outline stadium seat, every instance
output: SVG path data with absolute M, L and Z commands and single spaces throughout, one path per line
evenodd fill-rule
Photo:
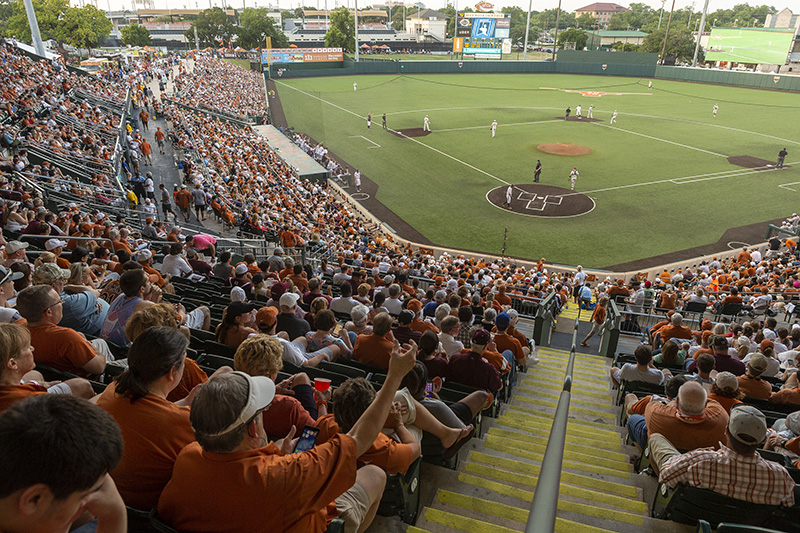
M 350 378 L 357 378 L 361 377 L 365 378 L 367 374 L 364 370 L 352 366 L 324 361 L 319 364 L 317 368 L 334 372 L 348 376 Z
M 699 318 L 701 318 L 707 309 L 707 305 L 702 302 L 690 302 L 685 304 L 681 312 L 683 314 L 684 318 L 688 319 L 689 315 L 698 315 Z
M 135 531 L 145 533 L 150 533 L 158 531 L 152 524 L 151 519 L 151 511 L 147 511 L 136 509 L 126 505 L 126 509 L 128 521 L 128 531 Z
M 715 314 L 714 320 L 717 321 L 724 317 L 730 317 L 731 320 L 740 314 L 744 305 L 740 303 L 729 303 L 721 307 Z
M 234 362 L 233 358 L 218 355 L 207 353 L 200 355 L 199 363 L 206 367 L 216 370 L 224 366 L 230 366 L 232 369 L 234 366 Z
M 706 489 L 700 489 L 682 484 L 678 484 L 675 488 L 670 488 L 663 484 L 659 484 L 652 508 L 652 516 L 656 518 L 694 525 L 701 519 L 705 520 L 714 528 L 723 521 L 740 523 L 748 525 L 759 525 L 767 523 L 770 517 L 777 507 L 773 506 L 756 504 L 728 497 Z
M 382 516 L 390 516 L 399 515 L 403 522 L 413 525 L 416 521 L 418 515 L 420 496 L 419 484 L 420 478 L 421 458 L 417 458 L 409 467 L 406 473 L 387 476 L 386 486 L 377 512 Z
M 237 348 L 230 346 L 214 341 L 205 341 L 204 345 L 206 353 L 227 357 L 232 359 L 234 356 Z
M 788 403 L 774 403 L 767 400 L 748 397 L 744 397 L 742 401 L 747 404 L 752 405 L 761 410 L 768 410 L 770 411 L 784 414 L 784 416 L 796 411 L 800 410 L 800 405 Z

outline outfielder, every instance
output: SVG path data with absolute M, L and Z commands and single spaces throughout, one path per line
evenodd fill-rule
M 610 124 L 614 124 L 616 123 L 617 111 L 615 110 L 612 115 L 612 117 L 610 123 Z
M 423 131 L 431 131 L 428 115 L 425 115 L 424 120 L 423 127 Z
M 491 125 L 491 134 L 492 138 L 496 138 L 495 137 L 497 126 L 497 122 L 498 121 L 494 120 Z
M 716 117 L 719 107 L 715 102 L 715 105 L 713 107 L 713 117 Z

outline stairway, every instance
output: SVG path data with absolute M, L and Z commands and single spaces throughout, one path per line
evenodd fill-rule
M 548 437 L 569 357 L 569 351 L 541 347 L 537 352 L 541 362 L 519 377 L 512 399 L 473 450 L 463 458 L 457 471 L 452 471 L 438 478 L 438 488 L 431 504 L 422 510 L 416 526 L 407 528 L 408 533 L 440 533 L 462 531 L 473 533 L 503 533 L 524 530 L 537 482 Z M 694 530 L 674 523 L 649 518 L 648 502 L 644 498 L 642 486 L 655 483 L 653 479 L 644 480 L 633 471 L 624 441 L 624 430 L 615 425 L 614 394 L 610 391 L 608 373 L 610 361 L 598 356 L 576 354 L 574 377 L 555 531 L 569 533 L 635 532 L 646 531 L 669 532 Z

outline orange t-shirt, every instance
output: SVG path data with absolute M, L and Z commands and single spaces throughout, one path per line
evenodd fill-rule
M 511 350 L 516 360 L 520 361 L 525 359 L 525 356 L 522 350 L 522 346 L 518 340 L 512 336 L 511 336 L 506 333 L 497 333 L 494 337 L 495 343 L 499 352 L 503 352 L 506 350 Z
M 685 420 L 678 418 L 676 405 L 674 401 L 667 404 L 659 402 L 650 401 L 645 409 L 645 421 L 650 435 L 657 433 L 664 435 L 678 450 L 690 451 L 698 448 L 711 447 L 719 450 L 719 442 L 724 441 L 728 420 L 728 415 L 723 406 L 713 400 L 708 400 L 703 418 L 699 420 Z
M 690 328 L 683 326 L 675 326 L 670 323 L 659 330 L 662 340 L 662 342 L 666 342 L 668 340 L 673 338 L 684 339 L 692 339 L 692 332 Z
M 8 386 L 0 386 L 0 413 L 4 412 L 14 404 L 29 397 L 47 393 L 46 387 L 34 384 L 20 384 L 22 385 Z
M 384 470 L 388 475 L 392 475 L 406 472 L 415 459 L 412 449 L 409 445 L 400 443 L 383 433 L 379 433 L 372 445 L 365 453 L 358 457 L 359 464 L 372 464 Z M 316 443 L 318 445 L 325 442 L 341 431 L 332 413 L 318 418 L 316 425 L 320 430 Z
M 71 372 L 81 377 L 86 377 L 90 375 L 82 368 L 96 356 L 96 352 L 91 344 L 79 333 L 75 330 L 54 325 L 44 325 L 29 328 L 31 335 L 31 344 L 34 348 L 34 359 L 36 363 L 47 365 L 57 370 Z
M 737 399 L 715 395 L 716 394 L 708 394 L 707 398 L 712 399 L 718 402 L 725 410 L 729 415 L 733 406 L 738 404 L 742 404 L 743 402 Z
M 97 405 L 110 414 L 120 426 L 124 442 L 123 454 L 120 462 L 111 474 L 120 493 L 127 505 L 144 510 L 155 507 L 162 490 L 171 477 L 174 463 L 181 450 L 196 439 L 189 420 L 190 408 L 178 406 L 167 400 L 151 394 L 137 400 L 132 404 L 129 399 L 115 393 L 116 383 L 112 383 L 98 398 Z
M 410 325 L 410 328 L 415 331 L 422 333 L 429 330 L 435 333 L 440 333 L 440 330 L 432 323 L 421 319 L 415 318 Z
M 298 399 L 288 395 L 277 394 L 271 403 L 269 408 L 262 413 L 265 431 L 270 439 L 277 440 L 286 437 L 290 430 L 293 424 L 296 429 L 296 435 L 300 434 L 304 426 L 314 426 L 316 423 L 303 406 Z M 316 444 L 320 444 L 319 439 Z
M 65 269 L 69 269 L 69 268 L 71 264 L 68 260 L 60 256 L 56 258 L 56 263 L 60 268 Z
M 772 388 L 770 383 L 759 378 L 757 379 L 751 378 L 746 375 L 742 375 L 737 378 L 739 385 L 739 390 L 747 397 L 762 399 L 769 399 L 772 393 Z
M 604 306 L 600 305 L 596 305 L 591 318 L 592 321 L 598 324 L 604 324 L 606 317 L 606 310 Z
M 158 504 L 158 513 L 171 527 L 184 531 L 234 531 L 298 533 L 323 533 L 327 526 L 327 520 L 336 516 L 334 500 L 353 486 L 356 480 L 356 443 L 349 435 L 336 434 L 327 442 L 302 453 L 282 455 L 278 448 L 271 443 L 262 448 L 223 454 L 204 451 L 198 443 L 192 443 L 182 450 L 175 464 L 172 478 L 164 489 Z
M 195 360 L 188 357 L 185 360 L 183 376 L 177 387 L 171 391 L 167 397 L 167 401 L 175 402 L 185 398 L 194 387 L 208 381 L 208 376 L 199 366 Z
M 393 342 L 384 336 L 379 336 L 375 334 L 369 335 L 359 335 L 355 344 L 353 354 L 355 360 L 360 362 L 377 366 L 388 369 L 390 357 L 393 347 Z
M 784 389 L 777 392 L 771 394 L 768 401 L 775 403 L 787 403 L 796 404 L 800 405 L 800 389 L 797 388 L 793 389 Z

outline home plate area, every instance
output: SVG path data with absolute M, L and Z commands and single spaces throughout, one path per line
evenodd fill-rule
M 505 206 L 507 185 L 491 189 L 487 195 L 489 202 L 498 207 L 520 214 L 537 217 L 550 217 L 555 218 L 579 216 L 591 211 L 595 206 L 595 202 L 589 197 L 581 193 L 568 190 L 570 189 L 534 183 L 514 184 L 510 209 Z

